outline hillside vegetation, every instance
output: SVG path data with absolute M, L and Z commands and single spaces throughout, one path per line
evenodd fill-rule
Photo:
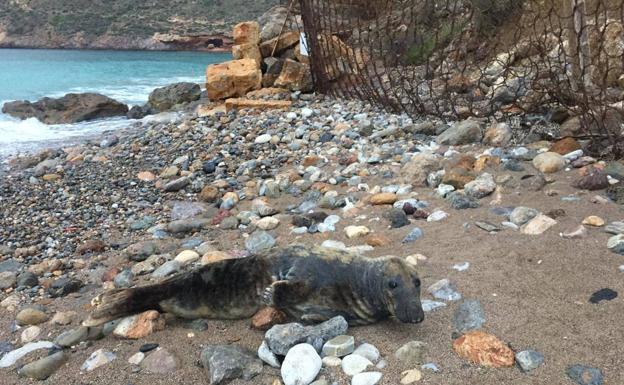
M 150 0 L 143 1 L 127 0 L 6 0 L 0 2 L 0 45 L 26 46 L 85 45 L 106 45 L 106 42 L 125 42 L 130 45 L 144 39 L 148 39 L 156 33 L 183 35 L 228 33 L 233 25 L 239 21 L 256 18 L 279 1 L 273 0 Z

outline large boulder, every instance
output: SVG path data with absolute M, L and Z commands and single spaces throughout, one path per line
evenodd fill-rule
M 258 22 L 250 21 L 242 22 L 236 25 L 233 29 L 233 38 L 236 45 L 248 44 L 252 44 L 257 46 L 260 42 L 260 26 Z
M 149 96 L 148 103 L 150 107 L 158 111 L 165 111 L 170 109 L 176 105 L 192 102 L 200 99 L 201 95 L 201 90 L 198 84 L 187 82 L 182 82 L 155 89 Z
M 5 103 L 2 109 L 3 113 L 22 119 L 35 118 L 46 124 L 66 124 L 99 119 L 126 115 L 128 111 L 128 107 L 124 104 L 103 95 L 94 93 L 85 93 L 79 94 L 71 93 L 59 98 L 54 98 L 44 97 L 36 102 L 22 101 L 17 101 Z
M 287 31 L 270 40 L 261 43 L 259 47 L 263 57 L 278 56 L 282 53 L 288 49 L 293 47 L 299 43 L 300 39 L 300 33 L 296 31 Z
M 273 85 L 275 87 L 288 89 L 292 91 L 296 91 L 309 92 L 313 90 L 313 83 L 310 68 L 308 65 L 294 61 L 295 60 L 286 59 L 282 65 L 282 69 L 279 76 L 275 81 Z
M 437 143 L 441 145 L 462 145 L 476 143 L 481 141 L 483 137 L 481 123 L 475 120 L 465 120 L 455 124 L 438 136 Z
M 289 11 L 287 7 L 281 6 L 277 6 L 270 9 L 258 19 L 258 21 L 261 27 L 260 38 L 262 42 L 275 38 L 284 30 L 294 30 L 303 25 L 299 15 L 294 15 Z
M 262 56 L 259 48 L 257 44 L 247 43 L 237 45 L 232 46 L 232 54 L 233 58 L 237 60 L 244 59 L 250 59 L 255 60 L 259 69 L 262 64 Z
M 207 71 L 207 81 L 206 85 L 208 96 L 211 100 L 219 100 L 231 97 L 241 97 L 250 91 L 260 89 L 262 80 L 262 72 L 258 67 L 256 61 L 252 59 L 241 59 L 208 66 Z

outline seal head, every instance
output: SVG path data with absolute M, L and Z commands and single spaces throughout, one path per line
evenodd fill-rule
M 421 283 L 415 267 L 409 263 L 399 258 L 390 258 L 384 262 L 384 280 L 383 285 L 384 299 L 388 311 L 399 321 L 405 323 L 421 323 L 424 319 L 424 313 L 420 299 L 420 293 Z

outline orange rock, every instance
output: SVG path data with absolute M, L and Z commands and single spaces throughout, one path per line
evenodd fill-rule
M 201 264 L 204 265 L 221 261 L 229 259 L 233 259 L 234 257 L 227 253 L 220 251 L 210 251 L 208 252 L 202 256 L 201 260 Z
M 370 234 L 366 239 L 366 241 L 367 245 L 375 247 L 380 247 L 388 245 L 390 242 L 390 238 L 389 240 L 386 236 L 379 234 Z
M 157 311 L 151 310 L 137 315 L 125 318 L 117 325 L 113 333 L 119 337 L 131 339 L 140 339 L 146 337 L 159 330 L 164 330 L 165 326 L 165 319 L 161 317 Z
M 244 96 L 247 92 L 261 88 L 262 75 L 261 71 L 257 66 L 257 62 L 252 59 L 241 59 L 208 66 L 206 73 L 207 80 L 206 85 L 208 96 L 211 100 L 219 100 L 234 96 Z
M 370 197 L 370 203 L 373 205 L 384 205 L 391 204 L 395 203 L 398 199 L 397 195 L 393 193 L 377 193 L 379 194 L 375 194 Z
M 481 157 L 477 159 L 474 165 L 474 169 L 475 171 L 480 172 L 490 167 L 498 166 L 499 165 L 501 161 L 499 157 L 491 156 L 481 156 Z
M 253 44 L 258 45 L 260 42 L 260 26 L 258 22 L 252 21 L 248 21 L 246 22 L 242 22 L 234 26 L 233 31 L 233 37 L 235 44 Z
M 232 48 L 232 54 L 233 58 L 237 60 L 242 59 L 250 59 L 255 60 L 259 69 L 262 64 L 262 56 L 259 49 L 258 44 L 246 43 L 244 44 L 234 45 Z
M 291 90 L 292 91 L 310 92 L 313 88 L 312 76 L 310 70 L 310 66 L 305 64 L 294 61 L 295 60 L 286 59 L 283 64 L 279 77 L 274 81 L 274 86 Z
M 45 181 L 55 181 L 61 179 L 61 176 L 58 174 L 46 174 L 41 178 Z
M 278 310 L 272 307 L 265 307 L 257 312 L 253 317 L 251 323 L 253 328 L 259 330 L 265 331 L 277 324 L 285 323 L 286 319 L 285 314 Z
M 304 167 L 312 166 L 316 165 L 323 160 L 318 156 L 308 156 L 306 157 L 305 157 L 302 163 Z
M 138 179 L 145 182 L 150 182 L 156 180 L 156 176 L 152 173 L 148 171 L 142 171 L 144 172 L 139 172 L 137 175 L 137 179 Z
M 456 167 L 451 169 L 447 169 L 443 179 L 442 183 L 446 184 L 451 185 L 457 189 L 463 189 L 465 185 L 475 179 L 475 175 L 470 172 L 462 167 Z
M 561 155 L 565 155 L 574 151 L 581 149 L 581 145 L 574 138 L 570 137 L 566 137 L 554 143 L 549 150 L 551 152 L 555 152 Z
M 279 35 L 279 36 L 272 39 L 264 42 L 260 44 L 260 50 L 263 57 L 269 57 L 273 55 L 278 55 L 282 52 L 291 47 L 295 46 L 300 40 L 300 33 L 297 31 L 289 31 Z
M 453 342 L 453 349 L 459 356 L 481 366 L 490 367 L 510 367 L 514 365 L 515 354 L 510 348 L 495 336 L 479 331 L 471 331 L 460 337 Z

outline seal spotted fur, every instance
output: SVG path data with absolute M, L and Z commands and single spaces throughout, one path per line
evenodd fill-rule
M 308 323 L 316 323 L 341 315 L 352 325 L 369 324 L 391 317 L 406 323 L 418 323 L 425 319 L 420 300 L 420 282 L 415 267 L 400 258 L 388 257 L 374 259 L 358 256 L 341 251 L 315 247 L 293 246 L 246 258 L 226 260 L 206 265 L 196 270 L 180 274 L 153 285 L 135 288 L 114 290 L 95 298 L 93 302 L 94 308 L 85 325 L 94 326 L 114 319 L 148 310 L 158 310 L 172 313 L 182 318 L 233 319 L 250 318 L 264 305 L 274 306 L 293 319 Z

